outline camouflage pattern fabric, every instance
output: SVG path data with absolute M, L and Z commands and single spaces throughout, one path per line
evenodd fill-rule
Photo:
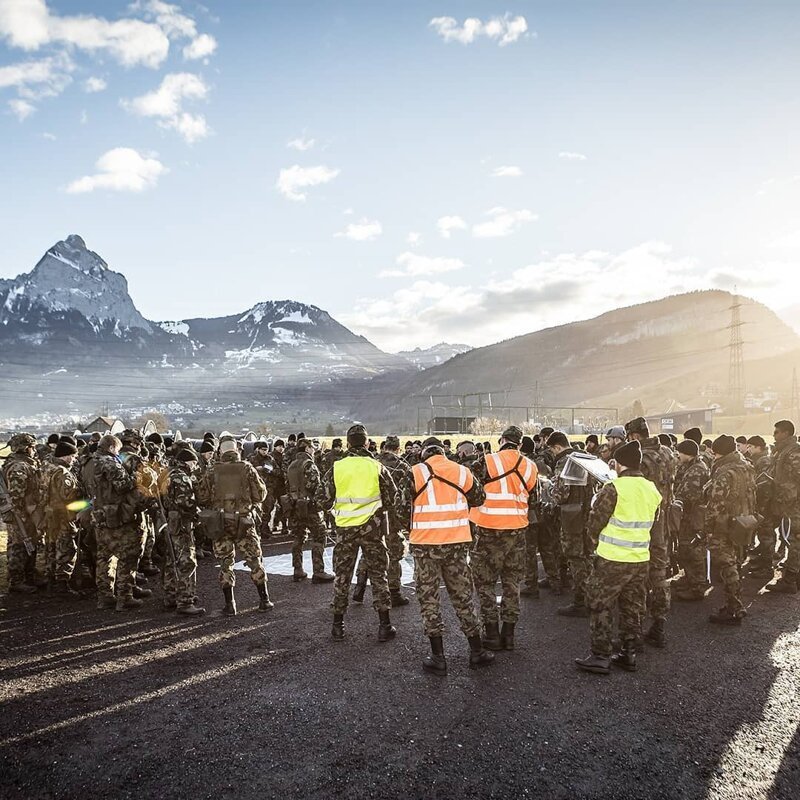
M 591 652 L 598 656 L 609 658 L 612 654 L 614 611 L 618 610 L 619 638 L 624 642 L 634 641 L 641 637 L 643 620 L 646 613 L 648 562 L 637 563 L 615 562 L 596 556 L 586 586 L 586 599 L 590 612 Z
M 97 540 L 96 567 L 95 577 L 98 599 L 113 600 L 115 596 L 127 599 L 132 597 L 138 563 L 141 552 L 143 532 L 137 523 L 129 523 L 116 528 L 110 529 L 99 525 L 96 532 Z
M 344 614 L 348 606 L 350 588 L 359 550 L 361 548 L 366 563 L 367 573 L 372 586 L 373 606 L 377 612 L 390 610 L 391 604 L 386 574 L 388 567 L 388 553 L 383 539 L 380 515 L 376 514 L 363 525 L 336 529 L 336 542 L 333 552 L 333 568 L 335 574 L 333 608 L 334 614 Z
M 253 524 L 246 525 L 225 521 L 225 535 L 213 543 L 214 555 L 220 562 L 219 584 L 222 588 L 233 587 L 237 584 L 233 568 L 235 563 L 236 550 L 238 549 L 250 571 L 251 580 L 255 585 L 266 584 L 267 578 L 263 567 L 260 538 L 257 533 Z
M 783 571 L 796 578 L 800 573 L 800 445 L 795 436 L 775 446 L 773 472 L 775 487 L 775 493 L 773 507 L 773 519 L 776 526 L 780 524 L 781 519 L 788 519 L 791 525 L 791 530 L 787 544 L 788 552 Z
M 697 458 L 679 468 L 675 485 L 675 498 L 683 503 L 683 515 L 678 535 L 679 555 L 679 563 L 684 572 L 688 589 L 704 589 L 707 583 L 706 570 L 706 546 L 701 525 L 697 524 L 698 509 L 702 506 L 704 499 L 704 489 L 710 478 L 710 473 L 704 460 Z
M 525 536 L 526 528 L 515 530 L 493 530 L 477 527 L 471 557 L 472 574 L 480 605 L 481 615 L 484 625 L 498 622 L 498 615 L 501 622 L 516 623 L 520 615 L 520 585 L 525 573 Z M 498 578 L 502 585 L 502 597 L 498 613 L 495 586 Z
M 303 570 L 303 548 L 308 538 L 311 544 L 312 567 L 314 574 L 320 574 L 324 571 L 324 560 L 323 556 L 325 544 L 326 529 L 323 523 L 321 513 L 317 511 L 310 511 L 302 520 L 295 514 L 290 515 L 290 528 L 293 539 L 292 554 L 292 565 L 296 573 Z
M 48 575 L 58 581 L 68 581 L 73 574 L 77 560 L 77 543 L 78 529 L 73 515 L 66 508 L 68 504 L 80 498 L 82 493 L 78 480 L 73 472 L 63 464 L 54 464 L 47 483 L 47 502 L 46 517 L 48 536 L 48 542 L 52 542 L 51 552 L 48 553 Z
M 167 493 L 165 499 L 165 507 L 168 512 L 168 529 L 162 535 L 170 535 L 172 548 L 167 544 L 164 548 L 164 562 L 161 574 L 163 591 L 165 597 L 176 601 L 178 607 L 191 606 L 196 592 L 196 577 L 197 563 L 194 539 L 194 522 L 197 512 L 197 505 L 194 484 L 187 467 L 181 466 L 169 470 Z M 172 554 L 174 550 L 174 565 Z
M 7 563 L 9 587 L 36 578 L 36 551 L 29 556 L 23 543 L 23 538 L 26 533 L 37 548 L 41 546 L 40 535 L 36 528 L 33 517 L 40 501 L 40 487 L 37 461 L 23 452 L 14 452 L 8 457 L 3 465 L 3 475 L 12 505 L 27 526 L 25 531 L 19 531 L 16 518 L 9 516 L 5 521 L 8 528 Z
M 440 586 L 443 582 L 452 605 L 459 620 L 461 629 L 468 638 L 480 635 L 480 623 L 475 610 L 472 575 L 467 558 L 469 550 L 469 544 L 447 544 L 432 546 L 412 546 L 414 561 L 415 591 L 420 607 L 424 630 L 427 636 L 442 636 L 445 630 L 441 613 Z

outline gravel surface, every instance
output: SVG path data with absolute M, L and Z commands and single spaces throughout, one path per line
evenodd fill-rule
M 392 612 L 399 636 L 386 645 L 376 642 L 377 618 L 370 604 L 350 606 L 344 643 L 330 640 L 330 585 L 296 584 L 283 575 L 269 581 L 275 610 L 259 614 L 256 593 L 247 575 L 239 574 L 237 618 L 223 618 L 213 562 L 204 560 L 199 569 L 200 595 L 212 614 L 188 621 L 160 610 L 159 591 L 140 613 L 96 612 L 93 601 L 9 596 L 0 605 L 0 798 L 137 797 L 382 798 L 742 798 L 800 800 L 800 596 L 758 596 L 759 582 L 745 583 L 750 615 L 741 629 L 719 628 L 705 622 L 718 590 L 702 603 L 677 604 L 669 623 L 669 647 L 640 655 L 638 673 L 616 672 L 607 677 L 578 673 L 571 660 L 588 652 L 588 621 L 554 616 L 562 598 L 525 599 L 515 653 L 500 653 L 493 667 L 472 672 L 467 665 L 467 645 L 446 602 L 448 677 L 425 675 L 419 665 L 427 650 L 416 603 Z

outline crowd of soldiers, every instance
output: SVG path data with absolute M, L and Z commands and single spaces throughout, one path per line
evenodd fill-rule
M 651 436 L 646 420 L 638 418 L 579 443 L 548 427 L 531 437 L 512 424 L 502 433 L 495 453 L 490 442 L 409 441 L 402 452 L 398 436 L 387 436 L 378 447 L 360 424 L 325 449 L 304 434 L 256 441 L 245 458 L 242 441 L 230 434 L 207 433 L 199 442 L 130 430 L 87 439 L 53 434 L 44 445 L 25 432 L 11 437 L 0 484 L 0 509 L 8 530 L 8 591 L 28 595 L 46 589 L 59 596 L 93 596 L 99 609 L 138 610 L 153 593 L 147 582 L 160 577 L 162 607 L 188 617 L 205 614 L 197 588 L 197 559 L 213 555 L 218 562 L 224 615 L 236 615 L 234 563 L 239 552 L 257 592 L 260 612 L 272 609 L 261 543 L 279 530 L 290 534 L 293 580 L 306 581 L 302 550 L 310 542 L 313 583 L 333 583 L 331 637 L 345 639 L 345 617 L 350 601 L 363 602 L 368 584 L 378 619 L 378 641 L 387 642 L 397 634 L 389 610 L 409 604 L 401 589 L 402 563 L 408 552 L 413 559 L 415 592 L 431 651 L 422 664 L 428 673 L 446 675 L 440 589 L 444 585 L 469 646 L 471 668 L 491 665 L 495 652 L 514 649 L 522 597 L 536 599 L 542 590 L 570 596 L 558 615 L 589 619 L 591 653 L 575 663 L 582 670 L 606 675 L 614 665 L 632 672 L 644 644 L 664 648 L 671 600 L 701 601 L 715 581 L 721 588 L 725 602 L 708 617 L 711 623 L 738 627 L 746 615 L 740 588 L 746 573 L 762 579 L 769 593 L 797 594 L 800 583 L 800 448 L 792 421 L 776 422 L 772 447 L 761 436 L 704 438 L 697 427 L 686 431 L 681 442 L 673 435 Z M 326 538 L 334 538 L 332 574 L 325 570 Z

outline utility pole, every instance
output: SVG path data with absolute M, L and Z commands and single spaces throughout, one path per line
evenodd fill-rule
M 730 357 L 729 368 L 728 394 L 731 405 L 731 412 L 740 413 L 744 410 L 745 392 L 745 386 L 743 352 L 741 309 L 741 304 L 738 294 L 734 294 L 732 307 L 730 307 L 731 313 L 729 353 Z

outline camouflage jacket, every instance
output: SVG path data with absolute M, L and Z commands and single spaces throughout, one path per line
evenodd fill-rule
M 336 488 L 334 478 L 334 470 L 330 469 L 323 477 L 315 492 L 314 498 L 318 506 L 325 511 L 333 507 L 336 497 Z M 394 512 L 394 502 L 397 490 L 389 470 L 381 464 L 379 475 L 379 485 L 383 510 L 388 511 L 392 516 Z M 369 458 L 374 460 L 372 454 L 365 448 L 349 448 L 344 453 L 342 458 L 361 457 Z
M 552 481 L 551 497 L 558 506 L 582 504 L 587 514 L 594 489 L 594 481 L 590 476 L 586 486 L 568 484 L 561 477 L 561 473 L 570 454 L 575 452 L 574 448 L 569 448 L 561 452 L 554 463 L 554 474 Z
M 681 522 L 681 530 L 688 531 L 698 527 L 695 511 L 704 504 L 704 490 L 710 479 L 710 472 L 703 459 L 699 457 L 688 463 L 680 465 L 676 477 L 674 493 L 677 500 L 681 501 L 683 508 L 683 514 Z
M 324 452 L 322 458 L 322 464 L 321 471 L 323 475 L 333 468 L 334 463 L 344 456 L 344 451 L 340 448 L 335 448 Z
M 2 468 L 4 478 L 11 502 L 17 512 L 27 519 L 33 518 L 40 504 L 41 492 L 37 461 L 23 453 L 12 453 L 5 461 Z
M 46 485 L 46 498 L 45 521 L 48 533 L 51 537 L 60 534 L 69 526 L 74 525 L 75 514 L 67 510 L 68 504 L 81 498 L 82 490 L 79 481 L 69 467 L 62 463 L 54 463 L 52 469 L 48 471 L 49 479 Z
M 651 437 L 641 441 L 642 455 L 642 465 L 641 472 L 644 477 L 653 482 L 662 497 L 662 509 L 671 503 L 673 495 L 674 465 L 674 458 L 670 449 L 660 443 L 658 437 Z
M 263 456 L 256 451 L 248 458 L 248 462 L 255 468 L 262 479 L 268 491 L 272 492 L 274 496 L 279 485 L 282 485 L 282 481 L 279 481 L 279 468 L 271 455 L 267 454 Z
M 230 513 L 234 512 L 249 513 L 254 507 L 262 504 L 267 496 L 267 490 L 256 470 L 249 462 L 241 462 L 238 452 L 229 452 L 223 454 L 218 462 L 210 464 L 201 479 L 197 487 L 197 495 L 199 506 L 206 508 L 213 508 L 215 493 L 215 471 L 220 464 L 239 462 L 243 463 L 246 473 L 246 491 L 242 491 L 241 495 L 233 500 L 225 503 L 224 511 Z
M 800 516 L 800 444 L 794 436 L 784 442 L 775 446 L 773 461 L 774 495 L 773 504 L 773 513 L 776 518 L 785 517 L 796 519 Z
M 321 476 L 314 457 L 309 453 L 298 451 L 294 455 L 293 463 L 301 459 L 303 468 L 302 476 L 303 490 L 307 498 L 314 501 L 321 482 Z M 289 468 L 287 468 L 287 491 L 291 494 L 291 488 L 289 485 Z
M 411 468 L 406 461 L 394 452 L 385 450 L 378 456 L 378 461 L 387 468 L 391 475 L 396 487 L 399 487 L 402 480 L 411 470 Z
M 165 509 L 169 512 L 177 512 L 183 517 L 195 518 L 197 511 L 197 500 L 194 482 L 190 473 L 185 466 L 170 468 L 168 475 L 167 489 L 165 499 Z
M 410 529 L 412 509 L 417 492 L 413 470 L 409 469 L 403 477 L 398 489 L 394 505 L 395 517 L 399 525 L 406 530 Z M 466 494 L 467 503 L 471 508 L 481 506 L 485 500 L 485 492 L 479 477 L 474 477 L 472 488 Z
M 129 472 L 118 457 L 98 449 L 94 458 L 95 463 L 93 477 L 96 506 L 100 506 L 121 503 L 136 493 L 136 481 L 131 472 Z
M 707 508 L 705 517 L 707 534 L 720 536 L 726 533 L 732 517 L 755 513 L 756 495 L 754 476 L 752 467 L 739 452 L 735 451 L 716 460 L 711 472 L 711 482 L 708 488 Z

